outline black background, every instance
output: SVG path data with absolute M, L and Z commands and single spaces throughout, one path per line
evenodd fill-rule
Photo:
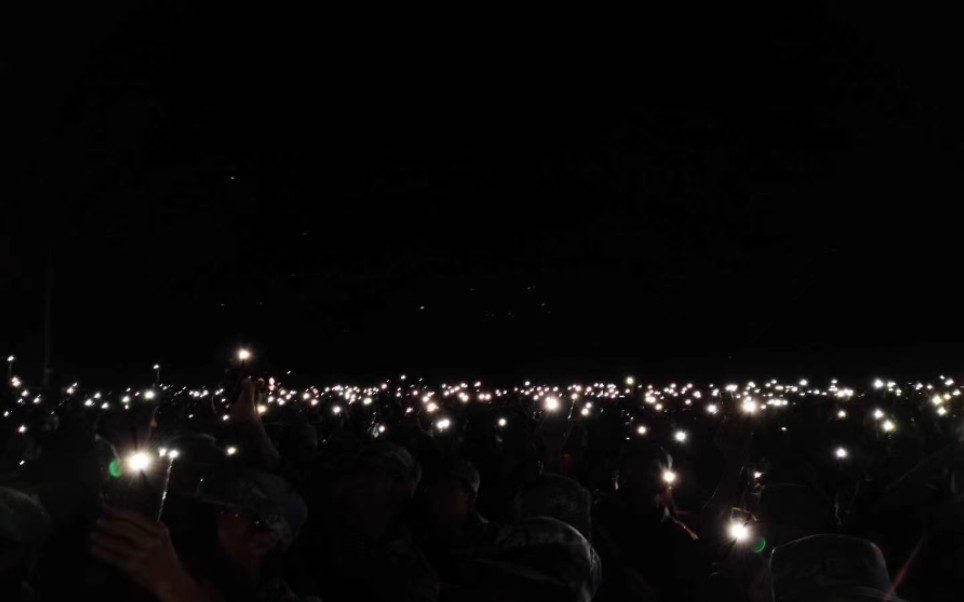
M 141 1 L 80 6 L 30 5 L 29 13 L 4 20 L 17 30 L 3 60 L 5 172 L 0 211 L 0 352 L 13 352 L 27 381 L 39 380 L 42 353 L 44 264 L 53 250 L 53 356 L 57 378 L 102 381 L 152 377 L 150 366 L 159 360 L 171 379 L 213 374 L 239 344 L 251 345 L 266 366 L 322 379 L 407 373 L 480 376 L 636 375 L 853 374 L 954 371 L 962 358 L 959 296 L 961 105 L 958 38 L 953 15 L 869 5 L 863 9 L 811 3 L 793 8 L 706 6 L 604 15 L 551 10 L 532 15 L 490 6 L 459 12 L 342 13 L 316 7 Z

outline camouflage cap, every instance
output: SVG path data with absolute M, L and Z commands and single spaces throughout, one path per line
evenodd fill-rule
M 351 464 L 351 468 L 355 470 L 373 470 L 387 473 L 406 482 L 413 494 L 421 478 L 421 468 L 410 452 L 405 448 L 387 441 L 376 441 L 364 447 Z
M 268 528 L 279 533 L 284 548 L 290 545 L 306 518 L 307 512 L 303 500 L 294 492 L 283 478 L 272 474 L 241 467 L 230 467 L 226 470 L 203 479 L 198 486 L 196 499 L 203 503 L 245 510 L 251 513 Z
M 594 548 L 584 536 L 572 526 L 551 517 L 531 517 L 519 521 L 505 528 L 496 541 L 494 563 L 504 571 L 536 581 L 543 581 L 563 586 L 580 602 L 591 602 L 601 581 L 601 562 Z
M 835 600 L 874 600 L 892 602 L 901 602 L 894 592 L 883 555 L 876 545 L 865 539 L 840 535 L 825 534 L 805 537 L 775 548 L 770 561 L 775 602 Z

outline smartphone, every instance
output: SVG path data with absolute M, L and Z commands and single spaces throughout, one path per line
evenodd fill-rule
M 145 451 L 131 453 L 114 461 L 118 466 L 111 465 L 111 478 L 105 489 L 108 505 L 137 512 L 154 520 L 159 521 L 163 512 L 173 459 L 159 456 Z

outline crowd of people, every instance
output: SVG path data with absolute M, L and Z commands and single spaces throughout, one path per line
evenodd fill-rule
M 646 385 L 634 381 L 561 386 L 526 384 L 501 389 L 466 383 L 433 385 L 403 376 L 373 385 L 289 388 L 272 379 L 236 376 L 209 390 L 164 385 L 104 393 L 73 385 L 55 393 L 33 390 L 14 378 L 5 393 L 0 422 L 0 600 L 308 601 L 668 601 L 947 601 L 964 599 L 964 583 L 954 567 L 964 553 L 964 514 L 956 512 L 964 489 L 958 425 L 960 391 L 950 377 L 927 383 L 872 382 L 864 389 L 772 381 L 726 385 Z

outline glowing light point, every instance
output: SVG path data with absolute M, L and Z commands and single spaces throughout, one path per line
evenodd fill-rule
M 717 414 L 719 410 L 718 406 L 715 404 L 708 404 L 706 407 L 706 411 L 710 414 Z
M 876 379 L 873 384 L 874 388 L 876 389 L 880 389 L 884 387 L 884 383 L 881 379 Z
M 674 433 L 674 438 L 677 442 L 682 443 L 686 441 L 688 437 L 687 431 L 679 430 Z
M 637 427 L 636 431 L 638 435 L 646 435 L 648 431 L 647 427 L 643 425 L 641 425 Z
M 750 536 L 750 528 L 746 523 L 740 522 L 732 522 L 728 529 L 729 536 L 738 543 L 744 543 Z
M 229 456 L 235 455 L 238 452 L 237 447 L 233 446 L 229 446 L 226 450 L 226 454 Z
M 248 349 L 242 348 L 238 350 L 237 356 L 239 360 L 243 362 L 251 358 L 251 354 Z
M 668 469 L 663 471 L 661 477 L 664 483 L 668 485 L 673 485 L 678 479 L 678 475 L 673 471 Z
M 507 423 L 507 422 L 506 418 L 499 418 L 498 422 L 498 426 L 501 427 L 505 427 Z
M 148 390 L 144 392 L 144 398 L 148 400 L 154 399 L 156 394 L 153 390 Z
M 545 407 L 546 411 L 552 412 L 559 411 L 560 405 L 558 398 L 552 397 L 546 397 L 544 408 Z
M 127 457 L 127 466 L 134 471 L 143 471 L 147 469 L 151 463 L 151 457 L 147 454 L 143 452 L 136 452 Z
M 839 459 L 846 459 L 849 455 L 848 450 L 842 447 L 838 447 L 835 451 L 835 457 Z
M 837 417 L 840 419 L 845 419 L 847 416 L 846 411 L 842 410 L 839 410 L 837 414 Z
M 885 420 L 882 425 L 884 431 L 889 433 L 895 431 L 896 427 L 895 423 L 890 420 Z
M 874 410 L 873 415 L 874 419 L 877 420 L 881 420 L 884 416 L 884 415 L 883 411 L 878 408 Z

